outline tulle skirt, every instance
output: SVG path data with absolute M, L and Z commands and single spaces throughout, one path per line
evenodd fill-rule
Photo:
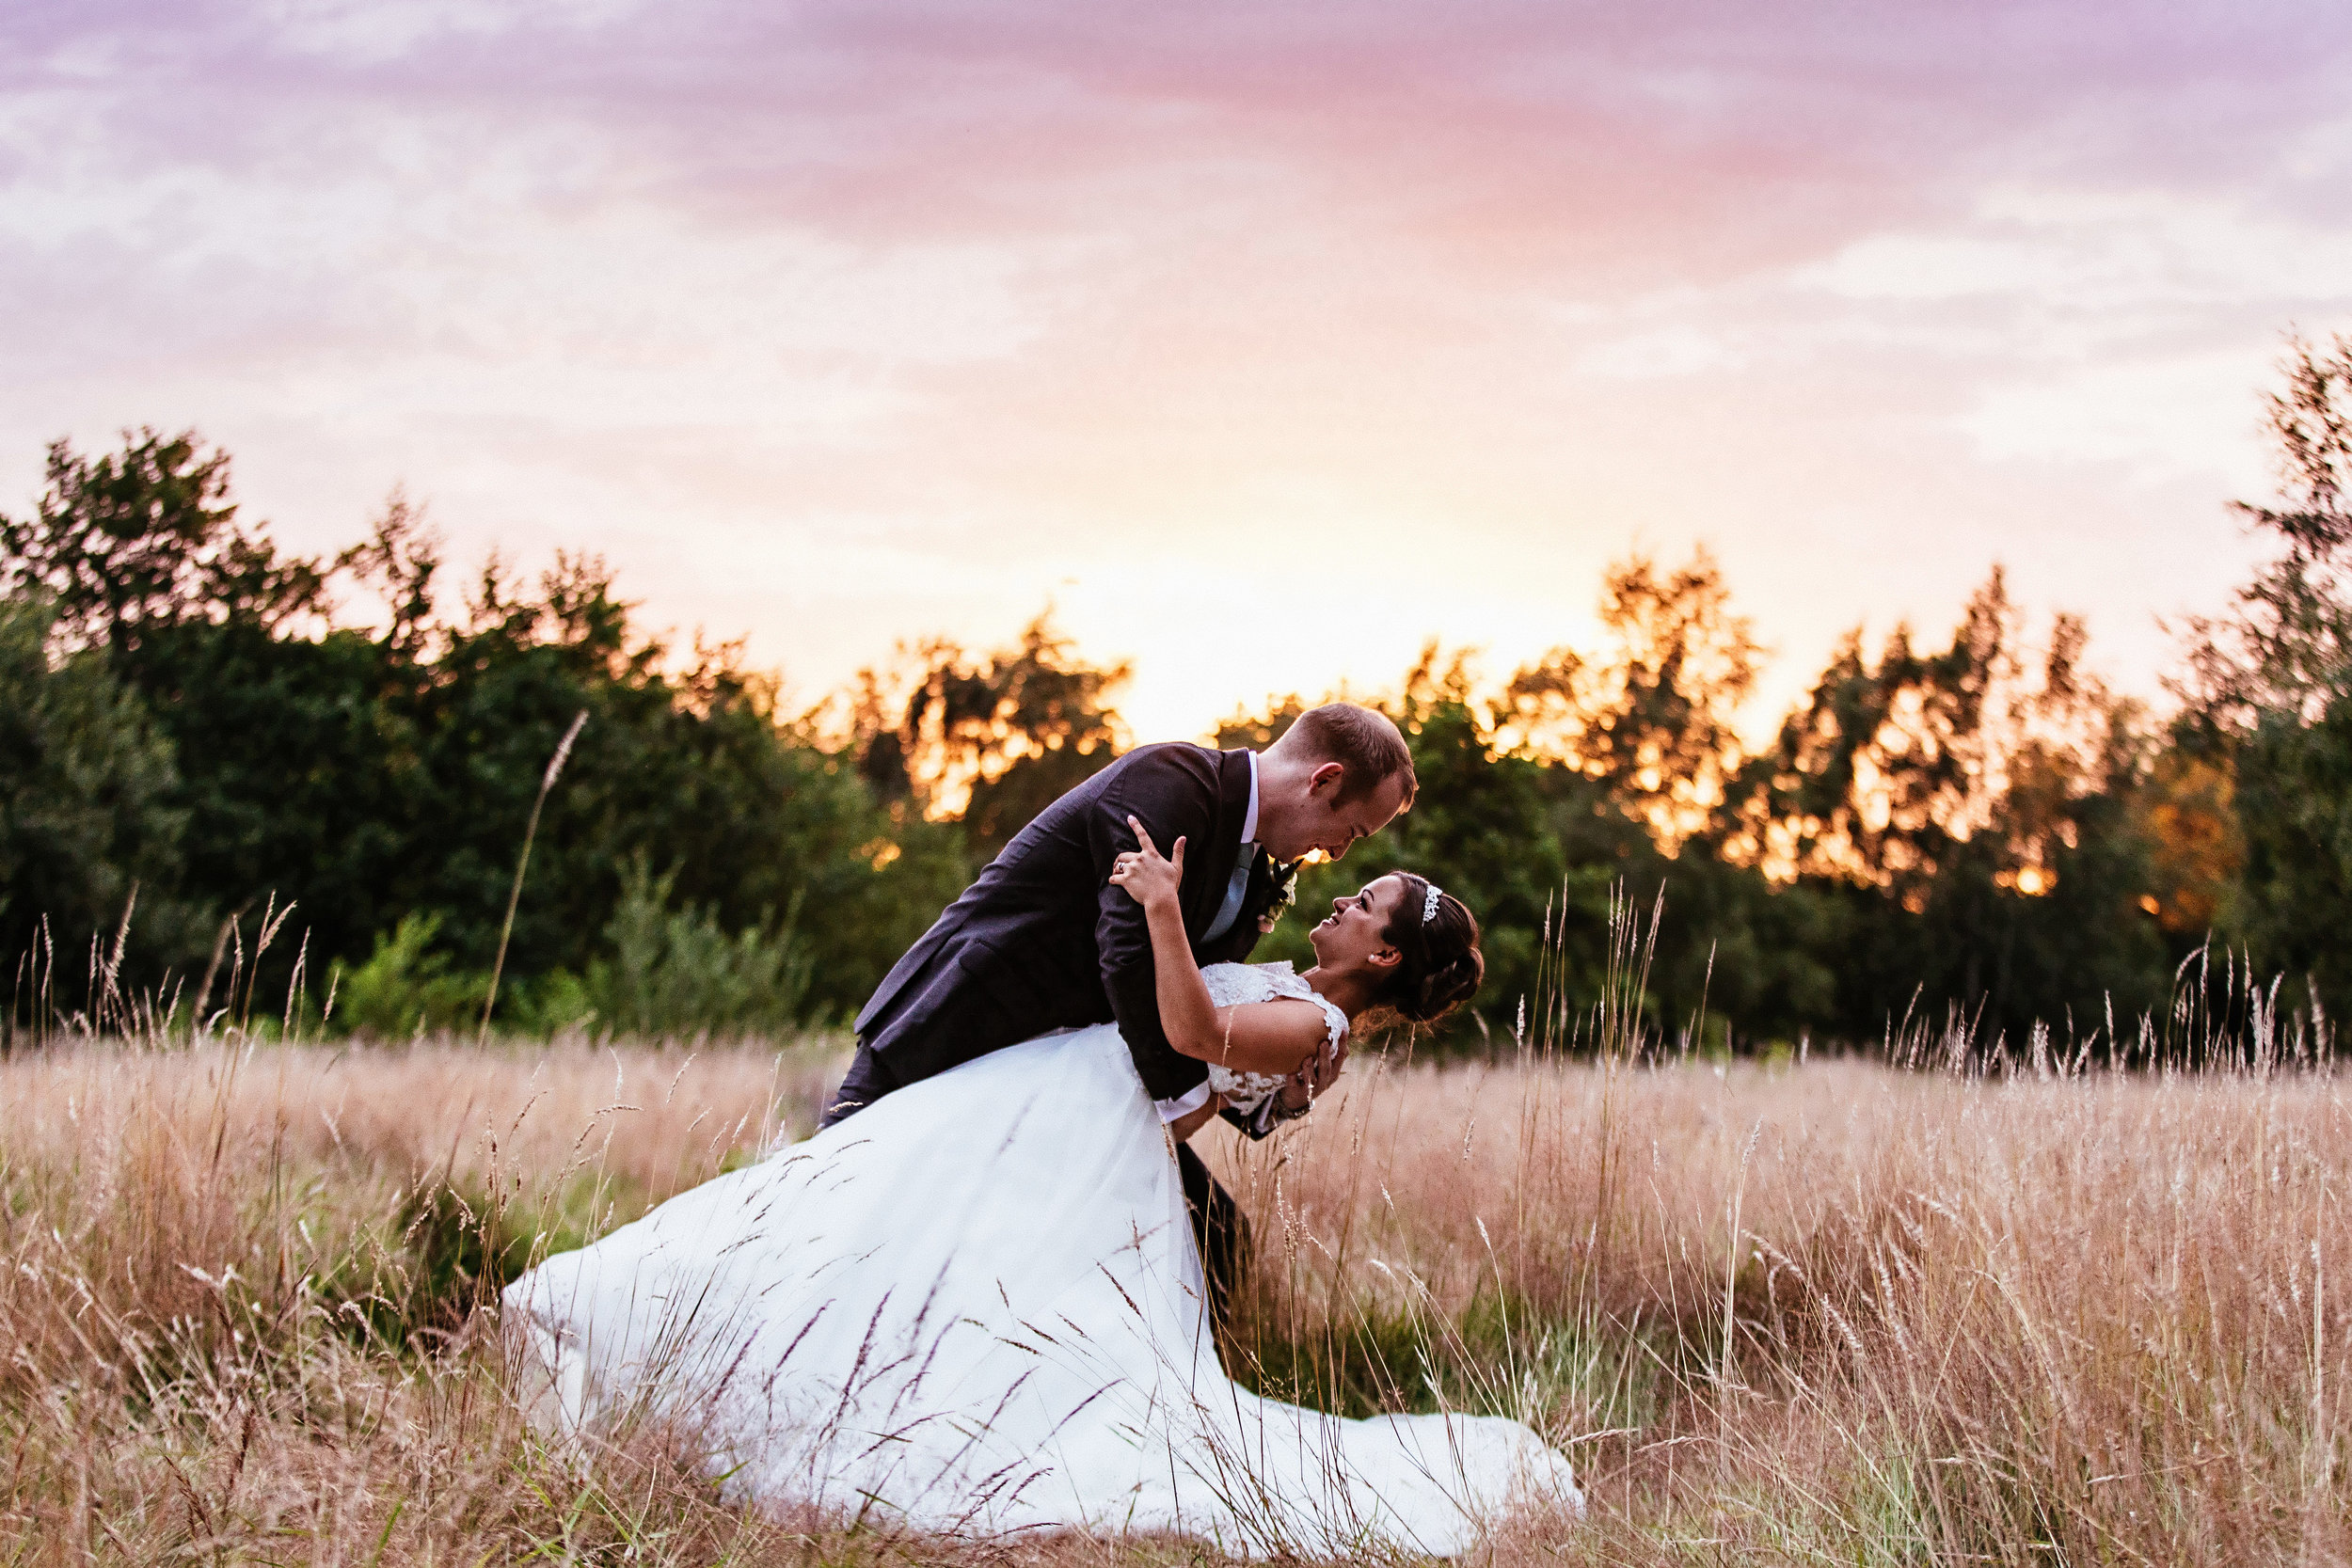
M 1347 1420 L 1251 1395 L 1225 1377 L 1214 1348 L 1201 1272 L 1170 1147 L 1113 1025 L 1029 1040 L 893 1093 L 834 1127 L 677 1196 L 589 1247 L 551 1258 L 510 1287 L 504 1300 L 518 1349 L 549 1386 L 549 1420 L 573 1429 L 647 1417 L 692 1426 L 731 1493 L 944 1535 L 988 1536 L 1061 1528 L 1192 1534 L 1241 1555 L 1341 1555 L 1378 1542 L 1439 1556 L 1459 1553 L 1500 1510 L 1527 1497 L 1581 1507 L 1567 1463 L 1522 1424 L 1499 1418 L 1434 1416 Z

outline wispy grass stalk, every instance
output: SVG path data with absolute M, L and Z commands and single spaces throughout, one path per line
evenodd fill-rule
M 548 761 L 530 812 L 486 992 L 478 1033 L 480 1038 L 486 1040 L 536 829 L 545 804 L 589 715 L 584 708 L 576 715 Z

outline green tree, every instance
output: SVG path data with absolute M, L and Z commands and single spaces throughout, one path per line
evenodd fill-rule
M 2352 339 L 2338 337 L 2328 348 L 2292 339 L 2282 369 L 2285 386 L 2265 401 L 2280 490 L 2273 506 L 2237 505 L 2247 526 L 2279 548 L 2238 591 L 2232 612 L 2191 624 L 2177 738 L 2182 749 L 2230 780 L 2241 857 L 2236 887 L 2222 911 L 2225 935 L 2246 942 L 2257 966 L 2306 977 L 2328 1007 L 2352 1004 L 2352 514 L 2344 505 L 2352 476 Z
M 2236 738 L 2233 749 L 2236 784 L 2234 800 L 2243 849 L 2240 885 L 2230 933 L 2247 942 L 2255 964 L 2309 981 L 2331 1011 L 2352 1005 L 2352 948 L 2344 922 L 2352 918 L 2352 698 L 2338 697 L 2307 722 L 2282 710 L 2265 710 Z
M 1701 547 L 1687 565 L 1668 573 L 1639 553 L 1610 566 L 1598 607 L 1603 647 L 1590 657 L 1564 645 L 1517 672 L 1503 691 L 1502 720 L 1511 749 L 1566 769 L 1597 785 L 1600 798 L 1669 846 L 1706 825 L 1742 758 L 1735 717 L 1753 688 L 1763 654 L 1747 619 L 1731 611 L 1729 589 L 1713 557 Z
M 112 454 L 85 458 L 61 441 L 49 448 L 44 491 L 29 518 L 0 520 L 0 573 L 56 599 L 58 642 L 102 653 L 115 677 L 137 693 L 178 764 L 166 800 L 180 827 L 174 863 L 189 897 L 231 908 L 298 899 L 321 955 L 364 951 L 369 934 L 395 915 L 398 872 L 412 838 L 413 733 L 402 698 L 411 673 L 365 633 L 331 627 L 330 564 L 280 555 L 262 530 L 242 524 L 229 489 L 230 459 L 190 433 L 167 437 L 148 429 Z M 175 942 L 153 930 L 133 952 L 151 978 L 158 966 L 201 959 L 212 933 L 183 932 Z
M 1045 806 L 1116 759 L 1126 738 L 1111 697 L 1132 676 L 1129 664 L 1097 667 L 1081 661 L 1071 640 L 1052 626 L 1049 611 L 1030 622 L 1012 647 L 975 657 L 951 641 L 937 639 L 910 650 L 909 667 L 891 679 L 865 671 L 852 702 L 852 728 L 862 771 L 885 800 L 915 801 L 931 814 L 958 817 L 977 859 L 991 858 Z
M 127 913 L 134 888 L 142 889 L 146 913 L 140 934 L 161 928 L 168 941 L 183 942 L 195 916 L 171 898 L 178 875 L 182 816 L 172 805 L 176 778 L 170 748 L 134 693 L 115 680 L 96 652 L 54 652 L 52 611 L 41 600 L 14 596 L 0 600 L 0 926 L 12 958 L 32 952 L 48 922 L 48 946 L 78 978 L 83 949 L 94 935 L 111 935 Z
M 199 620 L 232 620 L 273 629 L 325 609 L 327 567 L 316 560 L 280 556 L 264 533 L 239 525 L 230 495 L 230 458 L 218 450 L 205 451 L 194 432 L 167 436 L 151 428 L 125 436 L 121 452 L 85 459 L 62 440 L 48 448 L 43 491 L 32 517 L 17 521 L 0 515 L 0 559 L 10 592 L 39 592 L 54 604 L 57 635 L 73 644 L 105 641 L 118 651 L 135 646 L 146 630 Z
M 602 562 L 565 555 L 534 578 L 490 562 L 454 615 L 445 613 L 441 550 L 417 511 L 397 495 L 363 542 L 327 562 L 281 558 L 263 531 L 238 522 L 225 458 L 195 438 L 146 433 L 104 458 L 52 448 L 47 487 L 33 515 L 0 531 L 0 574 L 72 604 L 49 641 L 140 699 L 170 768 L 156 776 L 174 849 L 160 860 L 189 895 L 225 909 L 298 906 L 272 963 L 290 965 L 307 932 L 310 975 L 377 962 L 388 1009 L 427 978 L 453 995 L 488 965 L 523 824 L 554 739 L 583 707 L 592 719 L 548 810 L 517 919 L 512 965 L 521 978 L 582 974 L 606 949 L 632 856 L 673 867 L 676 895 L 730 941 L 800 908 L 809 911 L 807 1010 L 850 1010 L 964 879 L 960 830 L 891 811 L 860 778 L 855 760 L 775 712 L 773 684 L 742 669 L 737 649 L 701 647 L 684 661 L 639 630 Z M 210 930 L 134 946 L 153 966 L 202 960 Z M 103 895 L 141 872 L 130 858 L 91 861 Z M 71 801 L 21 803 L 19 816 L 67 812 Z M 346 619 L 339 594 L 377 608 L 367 619 Z M 149 871 L 143 902 L 167 893 Z
M 787 1033 L 803 1016 L 814 964 L 791 916 L 729 933 L 708 909 L 672 907 L 672 875 L 654 876 L 643 855 L 634 859 L 624 879 L 623 892 L 607 934 L 607 954 L 592 963 L 583 994 L 600 1024 L 630 1034 L 680 1036 Z
M 2226 739 L 2241 736 L 2274 716 L 2303 721 L 2314 721 L 2352 685 L 2352 513 L 2344 509 L 2347 487 L 2352 487 L 2352 339 L 2339 335 L 2328 349 L 2291 337 L 2281 371 L 2286 387 L 2265 396 L 2265 421 L 2280 487 L 2274 506 L 2233 503 L 2249 531 L 2272 540 L 2280 551 L 2237 590 L 2231 613 L 2188 622 L 2187 672 L 2174 686 L 2191 727 Z
M 1611 944 L 1609 888 L 1644 919 L 1662 906 L 1666 918 L 1648 934 L 1648 1029 L 1669 1046 L 1692 1034 L 1726 1039 L 1728 1024 L 1790 1037 L 1822 1022 L 1828 981 L 1813 942 L 1825 912 L 1805 897 L 1778 896 L 1752 867 L 1724 863 L 1720 839 L 1723 799 L 1744 763 L 1737 721 L 1765 657 L 1747 618 L 1736 612 L 1722 570 L 1703 547 L 1685 565 L 1668 572 L 1639 553 L 1610 566 L 1597 608 L 1601 638 L 1589 654 L 1561 646 L 1517 672 L 1502 691 L 1494 725 L 1514 754 L 1538 763 L 1547 831 L 1570 870 L 1554 932 L 1559 993 L 1573 1014 L 1597 1001 Z
M 2152 852 L 2137 800 L 2150 753 L 2135 705 L 2117 700 L 2083 669 L 2087 633 L 2079 619 L 2060 614 L 2038 652 L 2021 643 L 2019 615 L 1997 568 L 1970 600 L 1947 649 L 1922 654 L 1899 626 L 1872 663 L 1856 632 L 1839 647 L 1807 700 L 1783 725 L 1775 749 L 1748 765 L 1735 784 L 1718 836 L 1729 857 L 1789 878 L 1843 910 L 1837 1004 L 1826 1023 L 1847 1038 L 1874 1037 L 1905 1014 L 1934 1020 L 1955 1006 L 1992 1033 L 2022 1039 L 2035 1023 L 2135 1016 L 2161 997 L 2165 965 L 2162 938 L 2141 900 L 2151 895 Z
M 423 767 L 415 792 L 437 852 L 409 873 L 400 902 L 446 911 L 443 942 L 467 968 L 487 965 L 520 833 L 546 759 L 575 712 L 591 714 L 543 821 L 510 958 L 520 974 L 585 970 L 605 943 L 628 864 L 639 854 L 670 867 L 673 894 L 731 936 L 803 909 L 814 967 L 804 995 L 813 1009 L 850 1011 L 962 883 L 964 862 L 955 830 L 917 819 L 899 822 L 867 792 L 851 757 L 824 751 L 811 732 L 779 721 L 771 682 L 742 670 L 734 648 L 698 648 L 691 665 L 675 671 L 661 641 L 641 636 L 601 562 L 562 557 L 533 588 L 493 567 L 481 578 L 466 624 L 449 629 L 422 698 Z

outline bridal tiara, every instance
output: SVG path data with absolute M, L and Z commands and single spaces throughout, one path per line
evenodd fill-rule
M 1440 889 L 1434 883 L 1427 883 L 1422 918 L 1422 924 L 1426 925 L 1435 918 L 1441 894 Z

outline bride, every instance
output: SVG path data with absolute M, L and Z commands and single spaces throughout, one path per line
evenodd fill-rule
M 505 1317 L 553 1395 L 554 1419 L 574 1430 L 649 1416 L 691 1426 L 732 1493 L 938 1535 L 988 1536 L 1061 1528 L 1193 1534 L 1236 1554 L 1341 1556 L 1376 1543 L 1443 1556 L 1465 1550 L 1490 1516 L 1525 1497 L 1581 1506 L 1567 1463 L 1526 1426 L 1501 1418 L 1434 1416 L 1346 1420 L 1249 1394 L 1222 1374 L 1171 1143 L 1114 1023 L 1048 1034 L 892 1092 L 851 1118 L 681 1195 L 586 1248 L 549 1259 L 507 1289 Z M 1219 1102 L 1247 1112 L 1377 1006 L 1429 1019 L 1470 994 L 1482 972 L 1476 922 L 1459 902 L 1410 872 L 1377 878 L 1311 931 L 1316 966 L 1194 964 L 1177 905 L 1184 841 L 1164 858 L 1134 819 L 1140 848 L 1119 857 L 1111 878 L 1146 910 L 1162 1021 L 1178 1050 L 1207 1063 Z

